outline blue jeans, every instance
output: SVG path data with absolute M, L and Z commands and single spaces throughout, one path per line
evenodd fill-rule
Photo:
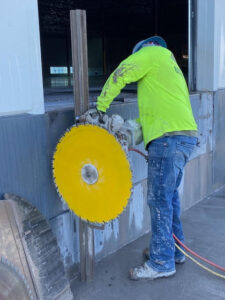
M 180 202 L 178 193 L 178 189 L 183 175 L 183 169 L 189 158 L 197 142 L 197 138 L 180 135 L 178 136 L 169 136 L 157 139 L 151 142 L 148 148 L 149 161 L 148 166 L 148 195 L 147 200 L 150 208 L 152 232 L 150 244 L 150 258 L 147 263 L 154 269 L 157 271 L 170 271 L 175 270 L 175 258 L 182 258 L 183 254 L 179 251 L 175 249 L 175 243 L 172 235 L 173 233 L 182 241 L 184 241 L 184 237 L 180 217 Z

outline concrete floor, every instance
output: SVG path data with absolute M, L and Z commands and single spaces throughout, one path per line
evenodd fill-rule
M 129 280 L 128 275 L 129 268 L 143 263 L 142 251 L 148 244 L 149 236 L 146 235 L 99 262 L 96 266 L 94 280 L 87 283 L 82 283 L 77 279 L 72 282 L 72 288 L 75 300 L 127 300 L 159 300 L 163 299 L 168 300 L 203 300 L 220 300 L 225 299 L 225 280 L 217 277 L 205 271 L 188 259 L 184 265 L 178 265 L 176 275 L 170 278 L 160 279 L 153 281 L 138 282 Z M 220 265 L 225 267 L 225 189 L 223 189 L 193 207 L 183 214 L 183 226 L 187 245 L 201 255 L 211 260 Z

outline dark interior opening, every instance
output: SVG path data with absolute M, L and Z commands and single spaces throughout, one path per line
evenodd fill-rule
M 87 15 L 88 55 L 90 95 L 90 99 L 95 100 L 101 89 L 105 81 L 110 74 L 124 58 L 131 54 L 133 48 L 136 43 L 152 35 L 156 34 L 162 36 L 167 41 L 168 47 L 174 54 L 186 78 L 188 70 L 188 0 L 122 0 L 124 1 L 113 0 L 38 0 L 39 11 L 43 77 L 45 96 L 45 101 L 72 101 L 72 69 L 69 11 L 73 9 L 86 9 Z M 131 84 L 125 88 L 125 93 L 135 93 L 135 84 Z

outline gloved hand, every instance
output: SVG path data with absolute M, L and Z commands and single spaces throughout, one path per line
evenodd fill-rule
M 84 123 L 88 122 L 86 123 L 96 124 L 97 126 L 98 122 L 98 114 L 96 110 L 97 109 L 89 109 L 89 110 L 84 113 L 84 114 L 80 116 L 79 120 L 82 124 L 82 122 Z
M 96 109 L 98 108 L 93 108 L 95 109 L 90 109 L 86 112 L 79 118 L 80 122 L 86 122 L 91 124 L 95 124 L 98 125 L 99 123 L 102 124 L 106 125 L 108 121 L 108 116 L 103 112 Z
M 105 114 L 106 113 L 99 110 L 96 108 L 97 114 L 98 112 L 99 122 L 101 124 L 105 124 L 105 119 L 104 121 Z

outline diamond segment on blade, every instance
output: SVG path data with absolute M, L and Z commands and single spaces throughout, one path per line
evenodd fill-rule
M 116 218 L 122 213 L 128 202 L 131 195 L 132 181 L 132 174 L 130 168 L 129 162 L 124 151 L 116 138 L 105 129 L 95 125 L 86 124 L 72 127 L 60 140 L 56 148 L 53 159 L 53 173 L 55 184 L 60 195 L 65 201 L 73 212 L 83 219 L 90 222 L 99 223 L 107 222 Z

